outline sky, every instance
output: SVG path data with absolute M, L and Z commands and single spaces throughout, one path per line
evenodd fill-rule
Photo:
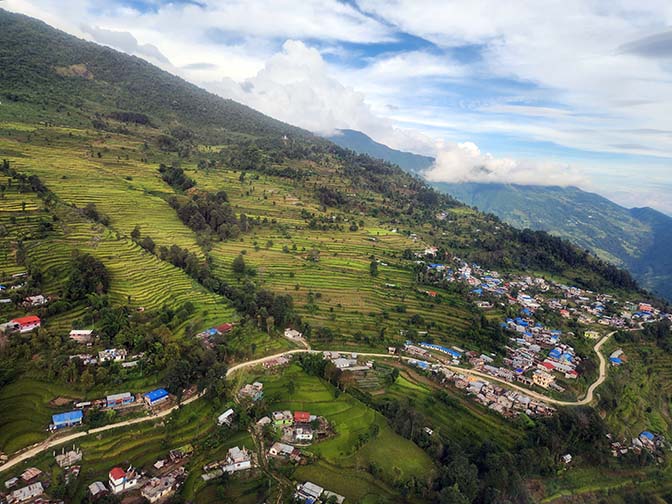
M 425 174 L 430 181 L 470 181 L 552 185 L 573 185 L 598 193 L 628 207 L 650 206 L 672 215 L 672 3 L 668 0 L 385 0 L 27 0 L 3 0 L 0 7 L 33 16 L 67 32 L 143 58 L 210 91 L 244 103 L 274 117 L 326 136 L 344 128 L 356 129 L 391 147 L 436 157 L 436 164 Z

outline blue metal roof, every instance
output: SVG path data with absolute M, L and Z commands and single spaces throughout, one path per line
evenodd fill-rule
M 52 416 L 52 424 L 57 425 L 67 423 L 72 423 L 77 422 L 82 420 L 83 416 L 83 412 L 80 410 L 77 410 L 64 413 L 56 414 Z
M 640 435 L 640 437 L 642 436 L 650 440 L 653 440 L 655 436 L 651 432 L 647 431 L 643 431 Z
M 169 394 L 165 389 L 161 388 L 154 390 L 145 394 L 144 397 L 148 399 L 150 402 L 154 402 L 158 400 L 168 396 Z
M 620 358 L 614 357 L 610 357 L 610 361 L 614 364 L 622 364 L 622 360 Z

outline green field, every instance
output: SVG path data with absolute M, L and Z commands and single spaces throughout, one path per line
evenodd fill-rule
M 323 416 L 334 426 L 336 433 L 335 437 L 311 446 L 307 449 L 318 456 L 317 464 L 299 467 L 293 475 L 294 479 L 301 480 L 307 479 L 356 501 L 375 495 L 390 497 L 395 494 L 393 487 L 394 483 L 406 481 L 410 478 L 427 481 L 433 476 L 435 469 L 431 459 L 419 448 L 411 442 L 395 434 L 381 415 L 347 394 L 335 397 L 333 388 L 320 379 L 305 374 L 293 365 L 279 377 L 256 377 L 264 383 L 266 400 L 270 410 L 290 409 L 308 411 L 312 414 Z M 357 448 L 358 436 L 367 433 L 373 424 L 379 427 L 379 435 Z M 378 478 L 374 478 L 367 471 L 372 464 L 380 471 Z M 288 384 L 291 380 L 296 391 L 288 395 Z

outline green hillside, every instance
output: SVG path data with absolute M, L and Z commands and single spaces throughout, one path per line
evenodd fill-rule
M 502 352 L 508 338 L 499 323 L 518 309 L 501 303 L 486 311 L 478 307 L 466 285 L 438 284 L 430 294 L 417 254 L 433 246 L 439 261 L 463 260 L 510 274 L 536 275 L 610 295 L 619 300 L 649 300 L 628 273 L 544 231 L 519 230 L 435 190 L 397 166 L 353 152 L 200 89 L 141 60 L 71 37 L 37 21 L 0 10 L 0 300 L 0 324 L 24 315 L 39 315 L 40 330 L 0 335 L 0 451 L 12 455 L 53 435 L 46 430 L 52 415 L 72 409 L 74 401 L 94 401 L 124 391 L 139 395 L 165 386 L 176 409 L 160 419 L 143 408 L 124 410 L 90 408 L 78 432 L 114 423 L 116 428 L 79 437 L 84 454 L 80 478 L 66 486 L 50 449 L 6 472 L 8 476 L 33 464 L 54 475 L 48 492 L 69 502 L 84 502 L 88 483 L 102 479 L 114 464 L 150 467 L 172 449 L 193 443 L 194 455 L 176 502 L 286 502 L 297 482 L 312 479 L 345 495 L 349 502 L 534 502 L 535 479 L 545 482 L 558 476 L 562 449 L 576 450 L 582 470 L 600 467 L 633 481 L 653 475 L 666 483 L 667 474 L 649 461 L 640 468 L 607 458 L 604 420 L 591 408 L 562 408 L 557 417 L 508 419 L 471 400 L 469 396 L 387 358 L 388 346 L 400 347 L 411 334 L 449 346 L 462 345 L 478 353 Z M 306 409 L 326 417 L 334 428 L 329 438 L 304 450 L 305 465 L 262 464 L 247 475 L 205 483 L 203 465 L 223 458 L 231 446 L 246 446 L 261 459 L 274 433 L 257 434 L 254 422 L 281 408 Z M 337 349 L 345 353 L 384 352 L 375 364 L 374 389 L 361 391 L 318 355 L 303 353 L 286 367 L 265 369 L 256 359 L 304 346 L 282 336 L 287 326 L 301 330 L 312 349 Z M 265 397 L 253 406 L 237 400 L 239 387 L 257 379 L 265 383 Z M 235 407 L 238 421 L 228 430 L 216 427 L 215 418 L 228 407 Z M 129 367 L 117 361 L 89 363 L 109 348 L 128 355 Z M 88 345 L 71 340 L 70 329 L 94 329 L 97 337 Z M 543 495 L 580 488 L 582 482 L 561 480 Z M 29 297 L 44 295 L 47 303 L 31 305 Z M 251 366 L 227 375 L 232 366 L 243 363 Z M 579 325 L 559 321 L 568 332 Z M 656 401 L 652 419 L 665 406 Z M 119 427 L 117 422 L 147 420 Z M 575 333 L 577 344 L 591 345 Z
M 603 259 L 628 270 L 645 288 L 672 300 L 672 259 L 668 251 L 672 241 L 672 218 L 649 208 L 639 208 L 627 209 L 601 196 L 573 187 L 559 187 L 474 183 L 438 183 L 431 184 L 437 189 L 453 196 L 461 202 L 497 216 L 509 224 L 520 229 L 542 230 L 569 240 L 581 248 L 589 250 Z M 328 138 L 343 147 L 379 158 L 397 165 L 411 173 L 420 174 L 432 165 L 433 158 L 392 149 L 373 140 L 363 133 L 351 130 L 344 130 Z

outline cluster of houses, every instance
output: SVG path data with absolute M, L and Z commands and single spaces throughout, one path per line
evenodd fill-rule
M 646 302 L 635 303 L 631 302 L 620 303 L 613 296 L 563 284 L 542 278 L 520 275 L 508 275 L 504 277 L 496 271 L 483 269 L 475 263 L 470 264 L 456 257 L 448 264 L 430 262 L 435 256 L 434 246 L 416 254 L 419 263 L 424 265 L 426 282 L 438 284 L 447 283 L 464 283 L 469 287 L 477 305 L 485 310 L 494 306 L 493 301 L 498 301 L 504 305 L 518 305 L 533 312 L 541 308 L 558 313 L 563 318 L 576 320 L 580 324 L 588 325 L 597 324 L 616 329 L 636 327 L 642 322 L 660 320 L 664 318 L 672 319 L 672 315 L 662 312 Z
M 544 402 L 533 398 L 521 392 L 508 389 L 483 378 L 472 376 L 468 374 L 454 371 L 443 365 L 415 359 L 409 359 L 408 363 L 430 373 L 434 379 L 445 385 L 450 384 L 465 392 L 476 401 L 494 411 L 506 417 L 514 417 L 524 413 L 529 416 L 551 416 L 556 410 Z
M 91 496 L 95 501 L 104 495 L 111 494 L 117 495 L 129 492 L 138 492 L 145 499 L 151 503 L 160 501 L 174 494 L 186 478 L 187 474 L 184 465 L 193 450 L 190 444 L 180 448 L 171 450 L 167 459 L 161 459 L 155 462 L 150 474 L 130 466 L 125 469 L 119 466 L 113 468 L 109 471 L 107 484 L 101 481 L 96 481 L 90 484 L 88 488 Z
M 10 478 L 4 482 L 4 488 L 5 492 L 0 493 L 0 499 L 4 496 L 5 501 L 9 504 L 21 503 L 34 501 L 43 495 L 50 484 L 50 478 L 39 469 L 35 467 L 30 467 L 17 477 Z
M 214 346 L 214 338 L 217 336 L 221 336 L 229 332 L 234 329 L 234 323 L 228 322 L 207 329 L 195 335 L 195 337 L 203 343 L 206 347 L 213 348 Z
M 225 473 L 230 474 L 251 469 L 256 466 L 252 452 L 247 449 L 236 446 L 229 449 L 225 459 L 208 464 L 203 467 L 203 473 L 201 477 L 204 481 L 208 481 L 220 477 Z
M 615 328 L 637 327 L 640 323 L 671 317 L 647 303 L 620 303 L 612 296 L 558 283 L 544 278 L 516 275 L 501 276 L 497 271 L 487 270 L 456 258 L 449 264 L 431 262 L 437 252 L 431 247 L 416 254 L 425 268 L 425 280 L 430 283 L 438 284 L 458 282 L 468 285 L 477 305 L 482 308 L 492 308 L 497 301 L 502 307 L 516 305 L 520 310 L 520 314 L 501 323 L 502 328 L 511 334 L 501 365 L 495 365 L 494 356 L 476 355 L 472 352 L 461 352 L 456 348 L 447 348 L 440 345 L 407 342 L 404 350 L 410 355 L 423 361 L 437 358 L 436 352 L 448 355 L 454 365 L 459 364 L 463 353 L 469 360 L 469 364 L 476 369 L 497 378 L 561 392 L 566 389 L 556 380 L 573 380 L 579 377 L 581 359 L 570 344 L 562 340 L 562 331 L 545 327 L 536 317 L 537 313 L 555 312 L 563 318 L 572 319 L 581 324 L 588 325 L 598 324 Z M 621 357 L 622 351 L 617 351 L 609 357 L 613 366 L 620 366 L 624 361 Z M 585 338 L 599 339 L 604 333 L 588 328 L 584 333 Z
M 171 397 L 167 390 L 159 388 L 138 396 L 129 392 L 125 392 L 108 395 L 104 399 L 100 399 L 89 401 L 76 402 L 74 406 L 78 409 L 52 415 L 52 421 L 49 427 L 49 431 L 55 431 L 66 428 L 78 426 L 82 424 L 86 411 L 91 408 L 102 409 L 122 409 L 143 404 L 151 410 L 168 402 Z
M 629 453 L 639 454 L 644 450 L 654 455 L 662 452 L 668 445 L 665 439 L 662 435 L 655 434 L 646 430 L 640 433 L 637 437 L 634 437 L 629 440 L 615 440 L 612 434 L 607 434 L 610 444 L 612 457 L 620 457 Z
M 345 497 L 325 489 L 318 485 L 308 481 L 297 485 L 296 490 L 294 495 L 294 499 L 299 502 L 309 504 L 314 504 L 330 502 L 330 503 L 341 504 L 345 501 Z
M 263 419 L 260 420 L 261 424 L 271 423 L 277 430 L 281 432 L 281 440 L 286 443 L 294 443 L 306 445 L 312 443 L 313 439 L 319 434 L 326 435 L 326 430 L 327 422 L 323 419 L 304 411 L 296 411 L 293 413 L 287 409 L 283 411 L 274 411 L 270 417 L 270 422 Z

